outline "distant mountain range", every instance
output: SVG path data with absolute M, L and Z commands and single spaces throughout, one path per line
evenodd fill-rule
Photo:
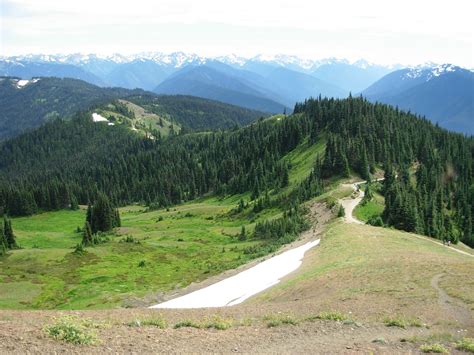
M 384 66 L 373 64 L 363 60 L 352 62 L 341 59 L 306 60 L 295 56 L 281 55 L 272 56 L 260 55 L 249 59 L 233 55 L 211 58 L 179 52 L 168 54 L 150 52 L 127 56 L 120 55 L 100 56 L 92 54 L 50 55 L 31 55 L 0 58 L 0 75 L 15 76 L 24 79 L 47 76 L 76 78 L 101 87 L 139 88 L 161 94 L 175 94 L 196 96 L 269 113 L 290 112 L 296 103 L 310 97 L 324 96 L 342 98 L 350 94 L 362 94 L 370 100 L 392 104 L 421 115 L 451 130 L 472 134 L 472 114 L 473 98 L 472 71 L 446 64 L 441 65 L 429 64 L 413 68 L 404 68 L 400 65 Z
M 474 75 L 472 71 L 448 64 L 431 67 L 421 67 L 398 70 L 387 75 L 363 91 L 362 95 L 373 101 L 377 101 L 397 106 L 402 109 L 411 111 L 424 116 L 444 128 L 469 134 L 474 134 Z
M 353 63 L 332 58 L 323 60 L 306 60 L 293 56 L 279 55 L 270 57 L 261 55 L 251 58 L 244 58 L 233 55 L 215 58 L 208 58 L 180 52 L 169 54 L 151 52 L 128 56 L 119 55 L 101 56 L 92 54 L 50 55 L 30 55 L 0 58 L 0 75 L 15 76 L 25 79 L 42 76 L 69 77 L 79 79 L 100 86 L 114 86 L 132 89 L 139 88 L 163 93 L 184 94 L 204 97 L 255 109 L 276 113 L 292 108 L 296 102 L 312 96 L 346 97 L 349 92 L 359 92 L 395 68 L 371 65 L 364 61 Z

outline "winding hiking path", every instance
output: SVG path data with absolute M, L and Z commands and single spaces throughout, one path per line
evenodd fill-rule
M 353 212 L 356 207 L 362 200 L 365 194 L 364 191 L 359 188 L 359 185 L 366 183 L 366 181 L 361 181 L 350 184 L 346 184 L 342 185 L 352 187 L 354 191 L 357 195 L 356 196 L 352 195 L 351 197 L 338 200 L 343 207 L 345 212 L 344 220 L 347 223 L 363 224 L 365 223 L 353 217 Z
M 353 212 L 356 207 L 362 200 L 365 194 L 363 190 L 359 186 L 366 183 L 366 181 L 360 181 L 355 183 L 347 184 L 342 185 L 345 186 L 349 186 L 353 188 L 354 192 L 352 196 L 347 198 L 339 199 L 339 203 L 344 207 L 345 213 L 344 221 L 347 223 L 362 224 L 366 224 L 353 216 Z M 413 234 L 411 234 L 413 237 L 427 241 L 438 245 L 443 247 L 447 247 L 440 242 L 436 241 L 431 238 Z M 474 258 L 474 254 L 469 253 L 465 251 L 458 249 L 453 246 L 449 249 L 461 254 L 469 256 Z M 380 178 L 373 181 L 383 181 L 385 178 Z M 356 194 L 356 196 L 353 195 Z
M 454 318 L 456 322 L 463 326 L 469 326 L 473 324 L 473 319 L 468 305 L 463 302 L 448 295 L 439 285 L 439 281 L 445 274 L 436 274 L 431 280 L 431 285 L 438 293 L 438 302 L 444 312 Z

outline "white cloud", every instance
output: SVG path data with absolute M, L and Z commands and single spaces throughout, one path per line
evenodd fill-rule
M 179 50 L 221 54 L 224 49 L 239 53 L 252 52 L 284 52 L 312 56 L 322 53 L 327 55 L 368 57 L 376 61 L 388 61 L 413 62 L 422 60 L 445 61 L 449 60 L 462 65 L 473 66 L 473 30 L 470 17 L 474 11 L 473 0 L 432 1 L 414 0 L 385 1 L 367 0 L 356 1 L 334 0 L 330 1 L 286 0 L 259 1 L 251 0 L 241 0 L 237 2 L 204 0 L 113 1 L 86 0 L 76 1 L 40 0 L 0 0 L 7 11 L 2 11 L 2 53 L 10 53 L 30 51 L 50 52 L 67 51 L 109 51 L 127 52 L 139 50 Z

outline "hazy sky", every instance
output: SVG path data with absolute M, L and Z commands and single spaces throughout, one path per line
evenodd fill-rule
M 248 56 L 259 54 L 293 54 L 308 58 L 341 57 L 353 60 L 363 58 L 379 63 L 415 64 L 428 61 L 474 67 L 474 28 L 473 24 L 474 0 L 427 1 L 423 0 L 324 0 L 273 0 L 269 1 L 247 0 L 232 1 L 194 0 L 113 0 L 0 0 L 0 55 L 9 55 L 31 53 L 72 53 L 76 52 L 109 53 L 117 52 L 125 54 L 146 51 L 170 52 L 175 51 L 193 52 L 202 55 L 210 56 L 234 53 L 239 55 Z

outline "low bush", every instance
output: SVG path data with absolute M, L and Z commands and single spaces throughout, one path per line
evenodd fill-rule
M 50 325 L 45 328 L 47 335 L 54 339 L 59 340 L 78 345 L 83 344 L 88 345 L 97 343 L 97 337 L 91 328 L 94 327 L 92 322 L 87 319 L 80 319 L 76 317 L 68 316 L 59 319 L 56 323 Z
M 436 344 L 425 344 L 420 347 L 420 351 L 421 351 L 424 353 L 448 353 L 448 350 L 442 345 L 438 343 L 434 343 Z

